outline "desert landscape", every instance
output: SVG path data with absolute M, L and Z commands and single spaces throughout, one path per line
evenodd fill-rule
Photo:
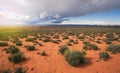
M 45 26 L 41 27 L 0 27 L 0 73 L 120 73 L 120 57 L 120 31 L 120 27 L 110 26 Z
M 120 0 L 0 0 L 0 73 L 120 73 Z

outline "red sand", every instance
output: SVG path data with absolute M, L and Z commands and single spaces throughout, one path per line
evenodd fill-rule
M 25 39 L 21 39 L 23 43 L 24 44 L 23 46 L 20 46 L 19 49 L 24 53 L 27 60 L 24 61 L 18 64 L 14 64 L 10 62 L 9 63 L 7 56 L 8 58 L 9 54 L 6 54 L 4 50 L 3 52 L 2 49 L 5 47 L 0 47 L 0 70 L 11 69 L 13 69 L 17 67 L 17 66 L 21 66 L 27 70 L 26 73 L 120 73 L 120 53 L 116 54 L 111 54 L 109 53 L 111 58 L 109 60 L 105 61 L 101 61 L 97 62 L 97 61 L 99 57 L 99 52 L 102 50 L 106 49 L 107 45 L 105 43 L 101 44 L 98 44 L 94 43 L 101 49 L 97 51 L 91 50 L 87 51 L 87 55 L 86 56 L 87 60 L 87 64 L 78 66 L 79 67 L 73 67 L 68 64 L 65 60 L 63 55 L 61 55 L 58 51 L 59 47 L 57 46 L 63 45 L 67 42 L 65 41 L 64 41 L 59 44 L 55 44 L 50 42 L 48 43 L 44 43 L 41 41 L 38 42 L 42 42 L 44 46 L 40 46 L 36 45 L 36 50 L 34 51 L 27 51 L 24 47 L 25 44 L 26 45 L 30 44 L 34 44 L 30 42 L 25 42 Z M 74 49 L 81 50 L 83 46 L 82 41 L 79 41 L 79 44 L 74 44 L 74 45 L 70 47 L 70 49 Z M 47 54 L 47 56 L 43 56 L 36 54 L 39 52 L 43 52 L 41 51 L 45 50 Z

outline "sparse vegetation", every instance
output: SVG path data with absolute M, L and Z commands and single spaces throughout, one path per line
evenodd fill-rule
M 0 45 L 1 47 L 8 46 L 8 43 L 6 42 L 0 42 Z
M 31 45 L 27 45 L 26 48 L 26 49 L 31 51 L 35 50 L 35 46 Z
M 99 53 L 99 58 L 105 60 L 106 60 L 110 57 L 108 53 L 104 51 L 103 51 Z
M 21 67 L 17 67 L 14 72 L 15 73 L 25 73 L 25 70 Z
M 118 44 L 112 44 L 108 46 L 106 50 L 109 51 L 114 54 L 115 53 L 119 53 L 120 51 L 120 45 Z
M 21 62 L 21 61 L 25 60 L 25 58 L 23 54 L 24 53 L 19 52 L 18 53 L 12 54 L 8 57 L 9 61 L 10 61 L 16 64 L 17 63 Z
M 17 41 L 16 44 L 16 46 L 21 46 L 22 44 L 22 42 L 21 41 Z
M 20 51 L 17 47 L 13 46 L 10 46 L 10 47 L 3 49 L 7 52 L 5 53 L 9 53 L 14 54 L 19 52 Z
M 44 51 L 42 51 L 41 56 L 46 56 L 46 52 Z
M 100 49 L 96 46 L 98 45 L 93 44 L 85 44 L 83 47 L 83 49 L 88 50 L 97 50 Z
M 71 42 L 67 42 L 66 45 L 71 46 L 72 46 L 72 43 Z
M 68 63 L 72 66 L 77 66 L 81 64 L 85 64 L 86 62 L 85 55 L 82 53 L 78 51 L 70 51 L 69 53 L 65 54 L 65 58 Z
M 68 47 L 64 45 L 60 46 L 59 47 L 59 52 L 63 55 L 64 54 L 67 49 L 68 51 Z

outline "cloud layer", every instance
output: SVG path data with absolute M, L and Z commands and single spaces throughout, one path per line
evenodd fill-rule
M 26 24 L 31 22 L 32 23 L 60 23 L 67 20 L 68 22 L 68 19 L 65 19 L 71 17 L 76 17 L 92 14 L 99 12 L 107 11 L 110 10 L 115 9 L 119 9 L 120 7 L 120 0 L 0 0 L 0 24 L 3 24 L 7 22 L 8 23 L 26 23 Z

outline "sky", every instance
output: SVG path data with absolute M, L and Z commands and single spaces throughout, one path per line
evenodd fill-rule
M 0 25 L 39 25 L 56 24 L 87 24 L 108 25 L 120 25 L 120 0 L 0 0 Z

